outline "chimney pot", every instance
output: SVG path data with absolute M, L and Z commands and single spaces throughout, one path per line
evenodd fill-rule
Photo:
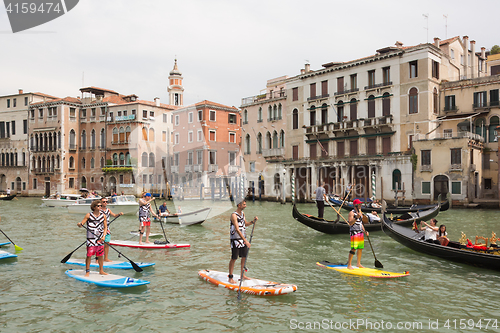
M 305 69 L 302 69 L 300 70 L 301 74 L 305 74 Z
M 154 98 L 155 104 L 158 108 L 160 105 L 160 98 L 156 97 Z
M 23 89 L 19 89 L 19 94 L 23 94 Z
M 305 64 L 305 73 L 309 73 L 310 71 L 310 64 Z
M 434 44 L 438 49 L 440 46 L 440 38 L 436 37 L 434 39 Z

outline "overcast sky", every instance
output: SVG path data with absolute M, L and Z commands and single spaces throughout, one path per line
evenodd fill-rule
M 122 94 L 137 94 L 140 99 L 153 100 L 156 96 L 168 104 L 168 77 L 176 57 L 184 79 L 184 104 L 188 105 L 205 99 L 231 106 L 240 106 L 242 98 L 259 94 L 269 79 L 285 75 L 296 76 L 307 60 L 314 71 L 330 61 L 347 61 L 374 54 L 376 49 L 392 45 L 398 40 L 408 46 L 433 41 L 433 37 L 447 38 L 468 35 L 471 40 L 476 40 L 476 51 L 485 46 L 488 50 L 495 44 L 500 44 L 497 21 L 500 4 L 499 0 L 464 1 L 460 0 L 390 1 L 313 1 L 282 1 L 164 0 L 80 0 L 77 6 L 66 14 L 50 22 L 23 32 L 13 34 L 4 7 L 0 8 L 0 78 L 0 95 L 16 94 L 19 88 L 27 92 L 41 92 L 61 97 L 78 96 L 81 86 L 94 86 L 114 90 Z M 428 31 L 427 21 L 423 14 L 428 14 Z

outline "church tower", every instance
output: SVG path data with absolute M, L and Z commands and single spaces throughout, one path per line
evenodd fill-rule
M 174 67 L 169 76 L 169 85 L 167 89 L 169 96 L 169 104 L 177 106 L 183 106 L 183 93 L 184 89 L 182 85 L 182 79 L 183 81 L 182 73 L 178 69 L 177 63 L 177 59 L 175 59 Z

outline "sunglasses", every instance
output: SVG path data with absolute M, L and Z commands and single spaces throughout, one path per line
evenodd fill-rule
M 102 205 L 100 204 L 98 204 L 97 207 L 102 207 Z
M 103 205 L 105 203 L 108 203 L 108 201 L 102 201 Z

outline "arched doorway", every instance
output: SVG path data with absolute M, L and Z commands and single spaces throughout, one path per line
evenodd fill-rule
M 1 174 L 0 177 L 0 191 L 6 191 L 7 187 L 6 181 L 7 183 L 6 176 L 3 174 Z
M 112 175 L 109 179 L 109 186 L 111 193 L 115 193 L 116 191 L 116 178 L 113 176 Z
M 449 180 L 447 176 L 443 175 L 439 175 L 434 178 L 434 200 L 438 200 L 437 199 L 440 193 L 441 195 L 441 200 L 445 199 L 449 191 Z
M 87 187 L 86 178 L 85 176 L 82 176 L 81 181 L 81 186 L 82 188 L 86 188 Z
M 21 179 L 22 178 L 18 177 L 16 179 L 15 185 L 15 189 L 13 189 L 14 192 L 14 190 L 18 193 L 20 193 L 22 189 L 21 187 L 22 185 Z

